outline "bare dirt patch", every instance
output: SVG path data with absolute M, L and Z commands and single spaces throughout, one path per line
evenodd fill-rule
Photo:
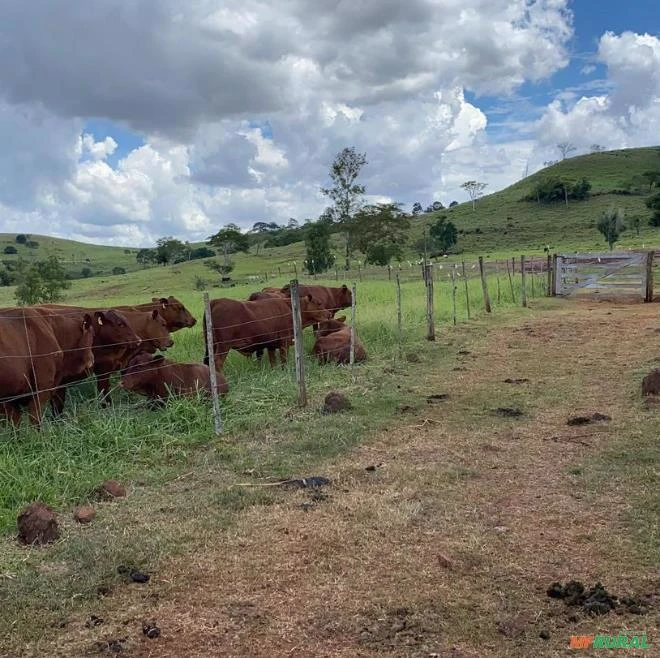
M 54 639 L 62 656 L 84 656 L 100 643 L 122 639 L 123 654 L 135 658 L 198 658 L 212 656 L 495 656 L 566 656 L 570 634 L 606 633 L 643 626 L 650 638 L 658 637 L 658 606 L 650 606 L 643 618 L 624 607 L 616 614 L 593 616 L 581 607 L 564 606 L 547 595 L 549 583 L 579 580 L 584 583 L 607 583 L 608 589 L 629 596 L 657 597 L 660 582 L 637 552 L 638 537 L 628 521 L 634 490 L 604 484 L 600 490 L 588 489 L 583 479 L 584 465 L 624 435 L 630 451 L 656 417 L 635 406 L 640 384 L 631 373 L 653 359 L 655 346 L 640 338 L 656 314 L 646 305 L 599 306 L 586 315 L 578 304 L 528 316 L 512 347 L 506 347 L 514 325 L 491 328 L 487 340 L 469 348 L 487 356 L 487 367 L 453 376 L 451 366 L 427 369 L 417 391 L 420 397 L 451 384 L 451 401 L 423 406 L 420 415 L 328 465 L 323 473 L 332 483 L 332 496 L 310 510 L 300 506 L 310 502 L 308 488 L 278 489 L 272 505 L 247 507 L 230 530 L 195 535 L 194 548 L 160 566 L 146 586 L 127 586 L 106 599 L 95 612 L 106 621 L 98 627 L 84 627 L 90 611 L 73 617 Z M 589 424 L 589 441 L 579 442 L 565 419 L 576 415 L 590 417 L 597 408 L 614 420 Z M 511 372 L 511 361 L 531 385 L 502 389 L 501 382 Z M 524 416 L 502 419 L 491 414 L 499 406 L 525 410 Z M 141 625 L 143 619 L 156 620 L 160 636 L 148 638 Z M 625 342 L 614 328 L 626 326 Z

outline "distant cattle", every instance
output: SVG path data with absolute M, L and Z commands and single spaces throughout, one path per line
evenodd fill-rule
M 335 362 L 339 364 L 350 364 L 350 346 L 351 326 L 344 324 L 346 317 L 342 316 L 335 319 L 330 319 L 320 323 L 319 328 L 315 333 L 317 339 L 313 348 L 313 353 L 321 363 Z M 366 351 L 356 335 L 354 347 L 354 362 L 361 362 L 367 359 Z
M 198 390 L 211 393 L 212 389 L 210 368 L 206 365 L 183 363 L 179 363 L 165 359 L 162 355 L 153 356 L 146 354 L 140 354 L 131 360 L 126 369 L 122 371 L 120 386 L 126 390 L 151 398 L 167 398 L 170 394 L 179 395 L 194 395 Z M 229 387 L 222 373 L 216 372 L 217 384 L 216 388 L 219 395 L 226 395 Z
M 165 298 L 152 298 L 151 302 L 144 303 L 132 306 L 131 305 L 113 307 L 120 312 L 129 311 L 144 312 L 158 310 L 165 322 L 169 332 L 174 332 L 184 328 L 192 327 L 196 324 L 196 320 L 180 301 L 172 296 Z
M 275 365 L 275 357 L 274 350 L 279 350 L 281 364 L 286 363 L 287 351 L 293 340 L 293 324 L 290 298 L 275 298 L 252 301 L 244 301 L 223 298 L 210 301 L 213 332 L 213 346 L 216 369 L 221 370 L 228 353 L 232 348 L 247 356 L 268 349 L 271 367 Z M 322 308 L 311 296 L 301 296 L 300 303 L 303 328 L 330 318 L 330 313 Z M 204 363 L 209 364 L 208 347 L 205 334 L 206 353 Z
M 40 423 L 45 409 L 55 390 L 63 380 L 89 371 L 94 365 L 92 346 L 94 338 L 93 316 L 86 312 L 82 316 L 62 314 L 45 314 L 31 307 L 0 309 L 0 365 L 2 372 L 0 379 L 0 403 L 3 411 L 14 424 L 20 421 L 21 407 L 27 404 L 29 419 L 34 423 Z

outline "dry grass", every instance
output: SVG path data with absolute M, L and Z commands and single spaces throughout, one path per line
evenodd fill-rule
M 53 637 L 25 650 L 22 655 L 76 656 L 98 654 L 96 642 L 126 637 L 122 654 L 137 658 L 205 658 L 213 656 L 430 656 L 565 656 L 570 634 L 613 633 L 623 629 L 647 630 L 651 644 L 659 644 L 660 609 L 656 606 L 644 617 L 610 615 L 569 621 L 563 603 L 548 599 L 544 590 L 555 580 L 602 581 L 614 594 L 660 594 L 657 576 L 657 518 L 653 519 L 656 410 L 645 410 L 638 396 L 639 375 L 657 362 L 657 306 L 611 305 L 581 301 L 570 305 L 559 301 L 551 311 L 532 310 L 521 323 L 493 328 L 485 338 L 470 333 L 455 347 L 457 360 L 441 367 L 424 367 L 415 386 L 421 406 L 373 441 L 328 464 L 323 473 L 334 481 L 316 500 L 309 491 L 230 489 L 234 496 L 259 496 L 258 504 L 246 506 L 233 526 L 208 521 L 216 513 L 207 494 L 215 480 L 205 471 L 124 504 L 151 510 L 175 499 L 176 534 L 189 547 L 163 563 L 148 586 L 121 586 L 90 611 L 106 620 L 99 627 L 86 628 L 86 615 L 75 614 Z M 570 415 L 607 413 L 613 420 L 580 427 L 566 426 Z M 148 639 L 140 632 L 142 619 L 154 619 L 163 632 L 159 639 Z M 492 412 L 495 407 L 520 407 L 521 418 L 503 419 Z M 426 404 L 424 396 L 447 392 L 448 400 Z M 504 384 L 508 377 L 530 379 L 526 384 Z M 166 522 L 167 510 L 151 519 L 155 525 Z M 538 636 L 542 629 L 551 633 L 547 641 Z

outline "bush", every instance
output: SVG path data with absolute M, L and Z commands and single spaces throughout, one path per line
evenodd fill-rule
M 115 275 L 119 275 L 126 274 L 126 272 L 125 268 L 117 266 L 112 269 L 112 274 Z
M 29 240 L 24 245 L 29 248 L 35 249 L 39 247 L 39 243 L 37 241 Z
M 194 280 L 194 289 L 200 291 L 202 291 L 206 289 L 207 285 L 207 281 L 198 275 L 195 275 Z
M 14 278 L 10 272 L 4 269 L 0 271 L 0 286 L 9 286 L 14 284 Z
M 17 234 L 15 241 L 19 244 L 24 244 L 27 242 L 28 238 L 25 234 L 19 234 L 18 236 Z
M 17 254 L 17 248 L 12 245 L 8 245 L 10 246 L 5 247 L 4 252 L 6 254 Z
M 92 275 L 92 271 L 91 268 L 87 267 L 83 267 L 81 271 L 81 274 L 83 278 L 88 278 Z

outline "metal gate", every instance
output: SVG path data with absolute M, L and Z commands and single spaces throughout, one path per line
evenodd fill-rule
M 557 256 L 557 275 L 555 279 L 555 294 L 565 296 L 582 293 L 597 292 L 611 292 L 629 295 L 634 294 L 644 297 L 646 293 L 646 252 L 608 252 L 606 253 L 586 253 L 562 254 Z

